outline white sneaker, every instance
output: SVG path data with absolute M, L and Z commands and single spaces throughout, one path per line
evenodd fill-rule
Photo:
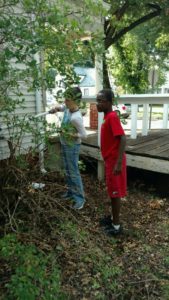
M 75 209 L 79 210 L 83 208 L 85 203 L 85 201 L 82 203 L 76 203 L 73 207 L 73 209 Z

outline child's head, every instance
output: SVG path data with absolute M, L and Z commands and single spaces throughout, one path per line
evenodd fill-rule
M 114 95 L 113 91 L 110 89 L 104 89 L 100 91 L 99 92 L 97 96 L 100 96 L 109 102 L 113 103 Z
M 76 104 L 79 104 L 82 98 L 82 93 L 79 87 L 70 87 L 68 88 L 67 88 L 64 94 L 65 100 L 68 99 L 66 100 L 71 100 L 76 102 Z
M 114 96 L 114 94 L 112 90 L 110 89 L 104 89 L 100 91 L 99 92 L 97 95 L 96 102 L 97 100 L 97 108 L 99 112 L 105 112 L 111 109 L 112 107 Z

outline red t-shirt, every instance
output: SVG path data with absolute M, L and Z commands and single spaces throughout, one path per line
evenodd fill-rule
M 112 156 L 115 158 L 119 157 L 118 156 L 119 150 L 119 145 L 120 141 L 119 136 L 125 135 L 124 131 L 121 124 L 119 117 L 118 117 L 116 112 L 112 111 L 107 114 L 106 115 L 103 120 L 103 122 L 101 128 L 101 150 L 103 158 L 105 159 L 111 155 Z

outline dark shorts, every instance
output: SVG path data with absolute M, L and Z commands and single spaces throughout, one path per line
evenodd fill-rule
M 117 159 L 115 159 L 112 157 L 110 157 L 106 158 L 105 163 L 106 182 L 107 190 L 108 194 L 110 198 L 121 198 L 126 196 L 127 185 L 126 166 L 126 155 L 123 156 L 122 167 L 122 171 L 119 175 L 115 175 L 113 174 L 113 170 L 116 164 Z

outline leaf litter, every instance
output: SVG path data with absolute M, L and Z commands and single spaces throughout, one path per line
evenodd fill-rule
M 93 175 L 82 174 L 86 196 L 86 203 L 83 210 L 76 211 L 71 208 L 71 201 L 62 201 L 60 196 L 65 190 L 64 180 L 56 172 L 50 172 L 40 177 L 38 173 L 32 173 L 28 181 L 19 172 L 15 176 L 19 180 L 21 175 L 20 192 L 16 192 L 16 197 L 7 205 L 13 209 L 11 213 L 3 206 L 3 213 L 8 211 L 9 223 L 1 223 L 1 234 L 14 230 L 21 241 L 27 244 L 32 243 L 47 254 L 54 253 L 61 271 L 61 288 L 66 294 L 68 299 L 84 300 L 103 299 L 111 300 L 115 299 L 124 300 L 160 299 L 165 300 L 169 299 L 167 292 L 169 288 L 169 223 L 168 219 L 169 203 L 169 198 L 161 198 L 142 188 L 129 187 L 128 196 L 122 200 L 121 217 L 124 233 L 117 238 L 108 237 L 99 226 L 99 220 L 103 215 L 103 204 L 107 199 L 105 183 L 97 181 Z M 3 282 L 7 283 L 7 275 L 3 272 L 11 267 L 2 264 L 1 276 L 2 280 L 0 288 L 3 288 Z M 32 181 L 45 183 L 43 190 L 35 190 L 30 187 Z M 20 201 L 15 211 L 14 209 L 19 197 Z

